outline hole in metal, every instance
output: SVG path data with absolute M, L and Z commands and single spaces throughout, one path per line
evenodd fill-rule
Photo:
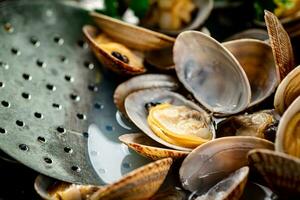
M 81 120 L 85 120 L 86 118 L 87 117 L 83 114 L 79 113 L 77 114 L 77 118 Z
M 9 70 L 9 66 L 8 63 L 1 61 L 0 62 L 0 67 L 1 67 L 7 70 L 8 68 Z
M 52 159 L 47 157 L 44 157 L 44 161 L 48 164 L 52 164 Z
M 36 139 L 40 142 L 43 143 L 47 142 L 46 141 L 46 139 L 44 137 L 40 136 Z
M 21 54 L 20 50 L 16 48 L 12 48 L 11 51 L 14 55 L 20 55 Z
M 1 101 L 2 106 L 7 107 L 11 106 L 10 105 L 10 103 L 6 101 Z
M 88 84 L 88 89 L 93 92 L 97 92 L 98 91 L 98 87 L 95 85 L 94 84 L 90 84 L 89 86 Z
M 70 96 L 70 98 L 74 101 L 80 101 L 80 96 L 79 96 L 76 94 L 72 93 Z
M 6 85 L 4 83 L 0 81 L 0 88 L 4 87 Z
M 104 107 L 105 106 L 99 103 L 97 101 L 94 105 L 95 108 L 98 109 L 103 109 Z
M 54 38 L 54 42 L 58 44 L 58 45 L 62 45 L 64 43 L 64 39 L 59 36 L 55 36 Z
M 102 168 L 99 168 L 98 171 L 101 175 L 102 174 L 106 173 L 106 170 Z
M 87 42 L 86 42 L 82 40 L 78 40 L 77 45 L 78 43 L 78 46 L 84 49 L 88 48 L 88 46 Z
M 35 112 L 34 115 L 35 117 L 40 119 L 44 117 L 43 116 L 41 113 L 37 112 Z
M 4 24 L 4 28 L 6 32 L 11 33 L 15 30 L 14 29 L 11 23 L 8 22 Z
M 79 172 L 82 170 L 77 166 L 73 166 L 71 167 L 72 171 Z
M 25 80 L 31 80 L 33 78 L 28 74 L 25 73 L 22 75 Z
M 30 42 L 33 46 L 38 47 L 40 46 L 40 42 L 37 37 L 33 36 L 30 38 Z
M 57 131 L 60 133 L 65 133 L 66 131 L 66 129 L 62 127 L 57 127 Z
M 5 134 L 6 132 L 6 130 L 4 128 L 0 127 L 0 132 L 1 134 Z
M 55 86 L 51 84 L 47 84 L 46 87 L 47 89 L 51 91 L 55 91 L 56 89 L 56 87 Z
M 43 61 L 39 59 L 36 61 L 36 64 L 40 67 L 45 68 L 46 67 L 46 63 Z
M 19 147 L 20 150 L 24 151 L 28 151 L 29 149 L 29 147 L 25 144 L 20 144 Z
M 114 129 L 114 127 L 110 125 L 106 125 L 106 127 L 105 127 L 107 131 L 113 131 Z
M 83 132 L 83 136 L 86 138 L 90 137 L 89 136 L 88 132 Z
M 74 80 L 74 78 L 68 75 L 65 75 L 65 80 L 69 82 L 73 82 Z
M 64 147 L 64 151 L 67 153 L 72 153 L 73 152 L 72 148 L 68 147 Z
M 126 162 L 125 161 L 122 165 L 123 167 L 127 169 L 131 168 L 131 164 Z
M 64 63 L 67 63 L 68 61 L 68 59 L 64 56 L 60 56 L 60 61 Z
M 85 67 L 91 70 L 94 69 L 94 64 L 88 61 L 85 61 L 84 64 Z
M 16 126 L 17 125 L 21 127 L 24 127 L 25 125 L 25 123 L 23 121 L 19 120 L 17 120 L 16 122 Z
M 62 107 L 60 104 L 54 103 L 52 105 L 54 108 L 61 109 Z
M 30 99 L 30 97 L 31 97 L 29 93 L 23 92 L 22 95 L 22 97 L 26 99 Z

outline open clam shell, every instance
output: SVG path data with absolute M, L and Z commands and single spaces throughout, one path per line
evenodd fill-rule
M 216 115 L 231 115 L 242 111 L 249 105 L 251 97 L 251 92 L 250 85 L 245 72 L 236 59 L 230 52 L 214 39 L 202 33 L 194 31 L 187 31 L 180 34 L 175 41 L 173 58 L 174 58 L 175 67 L 178 78 L 182 82 L 186 89 L 192 93 L 198 102 Z
M 272 189 L 276 191 L 280 194 L 291 195 L 298 194 L 299 196 L 300 190 L 300 160 L 292 156 L 282 153 L 268 150 L 264 149 L 257 149 L 249 152 L 248 156 L 250 164 L 254 166 L 263 177 L 268 184 Z
M 272 50 L 270 46 L 264 42 L 258 40 L 252 39 L 241 39 L 223 43 L 224 47 L 228 49 L 235 57 L 243 68 L 247 75 L 251 88 L 251 102 L 249 106 L 255 105 L 261 102 L 271 95 L 275 90 L 279 82 L 279 78 L 277 75 L 277 69 L 274 60 Z
M 218 183 L 208 191 L 205 195 L 200 196 L 195 200 L 213 200 L 211 199 L 218 200 L 239 200 L 242 195 L 247 182 L 249 171 L 249 167 L 246 166 L 241 168 L 237 170 L 231 174 L 229 176 Z
M 113 71 L 119 73 L 133 75 L 142 73 L 146 71 L 146 69 L 143 64 L 144 58 L 143 52 L 173 47 L 172 46 L 174 42 L 174 38 L 149 30 L 126 23 L 98 13 L 92 12 L 91 15 L 98 27 L 87 25 L 83 27 L 83 32 L 94 53 L 101 63 Z M 100 40 L 96 37 L 101 33 L 103 33 L 110 38 L 108 39 L 105 37 Z M 117 58 L 121 56 L 113 55 L 114 47 L 118 53 L 121 53 L 123 59 Z M 109 41 L 111 45 L 108 49 L 106 42 Z M 172 56 L 170 52 L 169 54 L 170 58 Z M 123 60 L 125 55 L 127 59 Z M 122 52 L 118 52 L 122 49 Z
M 285 76 L 295 67 L 295 63 L 292 45 L 288 34 L 285 30 L 277 17 L 272 13 L 268 11 L 265 11 L 265 19 L 268 31 L 270 42 L 277 67 L 279 72 L 280 78 L 280 80 L 284 79 Z
M 99 190 L 93 194 L 90 198 L 90 200 L 106 200 L 121 199 L 132 200 L 147 199 L 154 195 L 160 187 L 164 181 L 172 164 L 172 158 L 166 158 L 154 162 L 137 169 L 125 175 L 122 179 L 115 183 L 107 186 Z
M 295 99 L 299 96 L 300 96 L 300 66 L 298 66 L 285 77 L 279 85 L 276 91 L 274 101 L 274 106 L 277 112 L 282 115 L 285 111 Z
M 296 157 L 300 158 L 300 95 L 291 105 L 284 114 L 281 119 L 279 124 L 275 142 L 275 149 L 278 151 L 283 152 Z
M 211 141 L 200 146 L 192 151 L 184 160 L 179 171 L 180 177 L 181 182 L 184 188 L 192 192 L 197 191 L 200 193 L 207 190 L 230 174 L 234 171 L 244 166 L 248 165 L 247 153 L 251 150 L 256 148 L 269 149 L 274 150 L 274 144 L 266 140 L 254 137 L 238 136 L 233 137 L 229 137 L 219 138 Z
M 150 89 L 138 91 L 129 95 L 125 100 L 125 105 L 126 113 L 133 123 L 147 135 L 154 140 L 161 144 L 170 148 L 180 150 L 186 151 L 190 151 L 193 149 L 175 145 L 167 142 L 156 135 L 151 129 L 148 124 L 147 120 L 148 112 L 144 105 L 151 102 L 160 103 L 170 103 L 173 105 L 184 105 L 188 107 L 198 111 L 203 114 L 207 120 L 210 120 L 209 117 L 204 110 L 203 110 L 198 106 L 194 103 L 186 99 L 182 95 L 167 90 L 161 89 Z M 210 127 L 209 127 L 213 135 L 213 138 L 215 138 L 215 133 L 214 128 L 212 124 L 208 122 Z
M 120 111 L 125 114 L 127 114 L 126 113 L 124 106 L 124 102 L 126 97 L 130 94 L 139 90 L 145 89 L 162 88 L 170 90 L 176 90 L 179 86 L 178 82 L 177 81 L 173 76 L 162 74 L 144 74 L 146 75 L 142 75 L 134 77 L 120 84 L 116 89 L 114 93 L 114 102 L 119 111 Z
M 145 134 L 138 133 L 136 134 L 126 134 L 119 137 L 119 140 L 138 153 L 143 156 L 156 160 L 169 157 L 175 159 L 183 158 L 187 156 L 190 152 L 186 151 L 182 151 L 170 149 L 165 148 L 164 146 L 156 142 L 145 135 Z

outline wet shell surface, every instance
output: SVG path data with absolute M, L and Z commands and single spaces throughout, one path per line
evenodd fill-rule
M 239 200 L 243 193 L 246 185 L 249 172 L 249 167 L 246 166 L 239 169 L 234 172 L 214 186 L 204 195 L 198 197 L 196 200 Z
M 126 97 L 130 94 L 139 90 L 145 89 L 162 88 L 172 90 L 176 90 L 179 86 L 177 81 L 173 76 L 162 74 L 144 74 L 146 75 L 142 75 L 134 77 L 120 84 L 116 89 L 114 93 L 114 102 L 119 111 L 120 111 L 124 114 L 126 114 L 126 112 L 124 106 L 124 102 Z
M 232 41 L 223 43 L 224 47 L 228 49 L 235 57 L 243 68 L 247 75 L 251 88 L 251 101 L 250 106 L 256 105 L 264 100 L 272 94 L 275 90 L 279 82 L 279 78 L 277 75 L 277 69 L 275 64 L 271 47 L 266 43 L 258 40 L 252 39 L 240 39 Z
M 277 112 L 282 115 L 285 111 L 295 99 L 299 96 L 300 96 L 300 66 L 298 66 L 289 73 L 282 81 L 279 85 L 276 91 L 274 101 L 274 106 Z
M 265 110 L 257 112 L 250 114 L 246 114 L 238 115 L 230 117 L 223 121 L 218 124 L 217 129 L 217 137 L 232 136 L 252 136 L 261 138 L 266 139 L 271 139 L 274 141 L 276 133 L 276 128 L 278 124 L 279 117 L 274 110 Z
M 251 91 L 249 82 L 247 78 L 246 74 L 234 56 L 216 40 L 202 33 L 194 31 L 187 31 L 180 34 L 175 41 L 173 56 L 177 75 L 180 81 L 182 82 L 186 89 L 192 93 L 196 100 L 206 108 L 215 114 L 224 115 L 229 115 L 240 112 L 245 109 L 249 105 L 251 97 Z
M 275 147 L 276 151 L 282 152 L 296 157 L 300 158 L 300 95 L 291 105 L 286 111 L 282 117 L 279 124 L 275 142 Z
M 146 199 L 152 197 L 158 190 L 164 181 L 172 164 L 172 158 L 166 158 L 154 162 L 139 168 L 125 175 L 122 179 L 117 182 L 107 186 L 99 190 L 93 194 L 90 198 L 90 200 L 111 200 L 116 199 L 131 200 L 135 200 Z
M 176 106 L 176 105 L 180 106 L 184 105 L 191 109 L 195 110 L 199 112 L 203 115 L 204 122 L 207 123 L 212 134 L 212 138 L 216 137 L 215 136 L 214 128 L 210 122 L 210 119 L 206 112 L 194 103 L 186 99 L 182 95 L 167 90 L 159 89 L 150 89 L 146 90 L 142 90 L 131 94 L 125 100 L 125 105 L 126 113 L 133 123 L 147 135 L 154 140 L 159 143 L 170 148 L 179 150 L 188 151 L 193 150 L 190 148 L 179 146 L 166 141 L 153 132 L 148 123 L 148 111 L 145 107 L 145 105 L 152 102 L 155 103 L 168 103 Z
M 186 151 L 182 151 L 170 149 L 165 148 L 164 146 L 154 141 L 144 134 L 138 133 L 134 134 L 125 134 L 119 137 L 119 140 L 138 153 L 143 156 L 147 157 L 151 159 L 156 160 L 169 157 L 175 159 L 183 158 L 187 156 L 190 152 Z
M 253 137 L 239 136 L 232 137 L 219 138 L 211 141 L 200 146 L 192 151 L 184 160 L 179 171 L 180 177 L 181 182 L 184 188 L 192 192 L 197 191 L 201 194 L 204 191 L 206 191 L 214 185 L 236 170 L 244 166 L 248 165 L 247 153 L 251 150 L 258 148 L 269 149 L 273 150 L 274 148 L 273 143 L 263 139 Z
M 284 79 L 285 76 L 295 67 L 295 63 L 292 45 L 288 34 L 285 30 L 277 17 L 272 13 L 268 11 L 265 11 L 265 18 L 266 24 L 268 31 L 270 42 L 277 67 L 279 72 L 280 78 L 280 80 Z
M 288 155 L 283 153 L 268 150 L 256 149 L 258 150 L 253 150 L 249 152 L 248 156 L 250 164 L 254 166 L 257 170 L 260 173 L 271 188 L 280 194 L 291 195 L 298 194 L 299 196 L 300 190 L 300 159 Z

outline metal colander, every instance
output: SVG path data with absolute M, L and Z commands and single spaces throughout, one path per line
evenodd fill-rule
M 103 70 L 90 51 L 87 45 L 82 39 L 82 25 L 91 23 L 87 11 L 71 5 L 65 2 L 41 1 L 14 1 L 0 4 L 0 127 L 0 148 L 15 159 L 41 173 L 65 181 L 87 184 L 103 184 L 112 182 L 120 178 L 124 174 L 148 162 L 129 150 L 118 141 L 118 136 L 124 133 L 132 132 L 134 128 L 121 118 L 113 103 L 112 96 L 117 83 L 115 75 Z

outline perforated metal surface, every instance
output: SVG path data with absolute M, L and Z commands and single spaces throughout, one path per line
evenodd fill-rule
M 112 95 L 117 83 L 115 82 L 116 76 L 102 70 L 82 39 L 82 33 L 81 29 L 84 24 L 90 23 L 87 11 L 68 5 L 51 1 L 22 1 L 20 2 L 8 2 L 0 4 L 0 142 L 0 148 L 15 159 L 32 168 L 44 174 L 58 179 L 72 182 L 92 184 L 102 184 L 114 181 L 127 172 L 147 162 L 121 145 L 117 138 L 120 134 L 132 131 L 130 127 L 120 126 L 115 116 L 120 120 L 112 101 Z

